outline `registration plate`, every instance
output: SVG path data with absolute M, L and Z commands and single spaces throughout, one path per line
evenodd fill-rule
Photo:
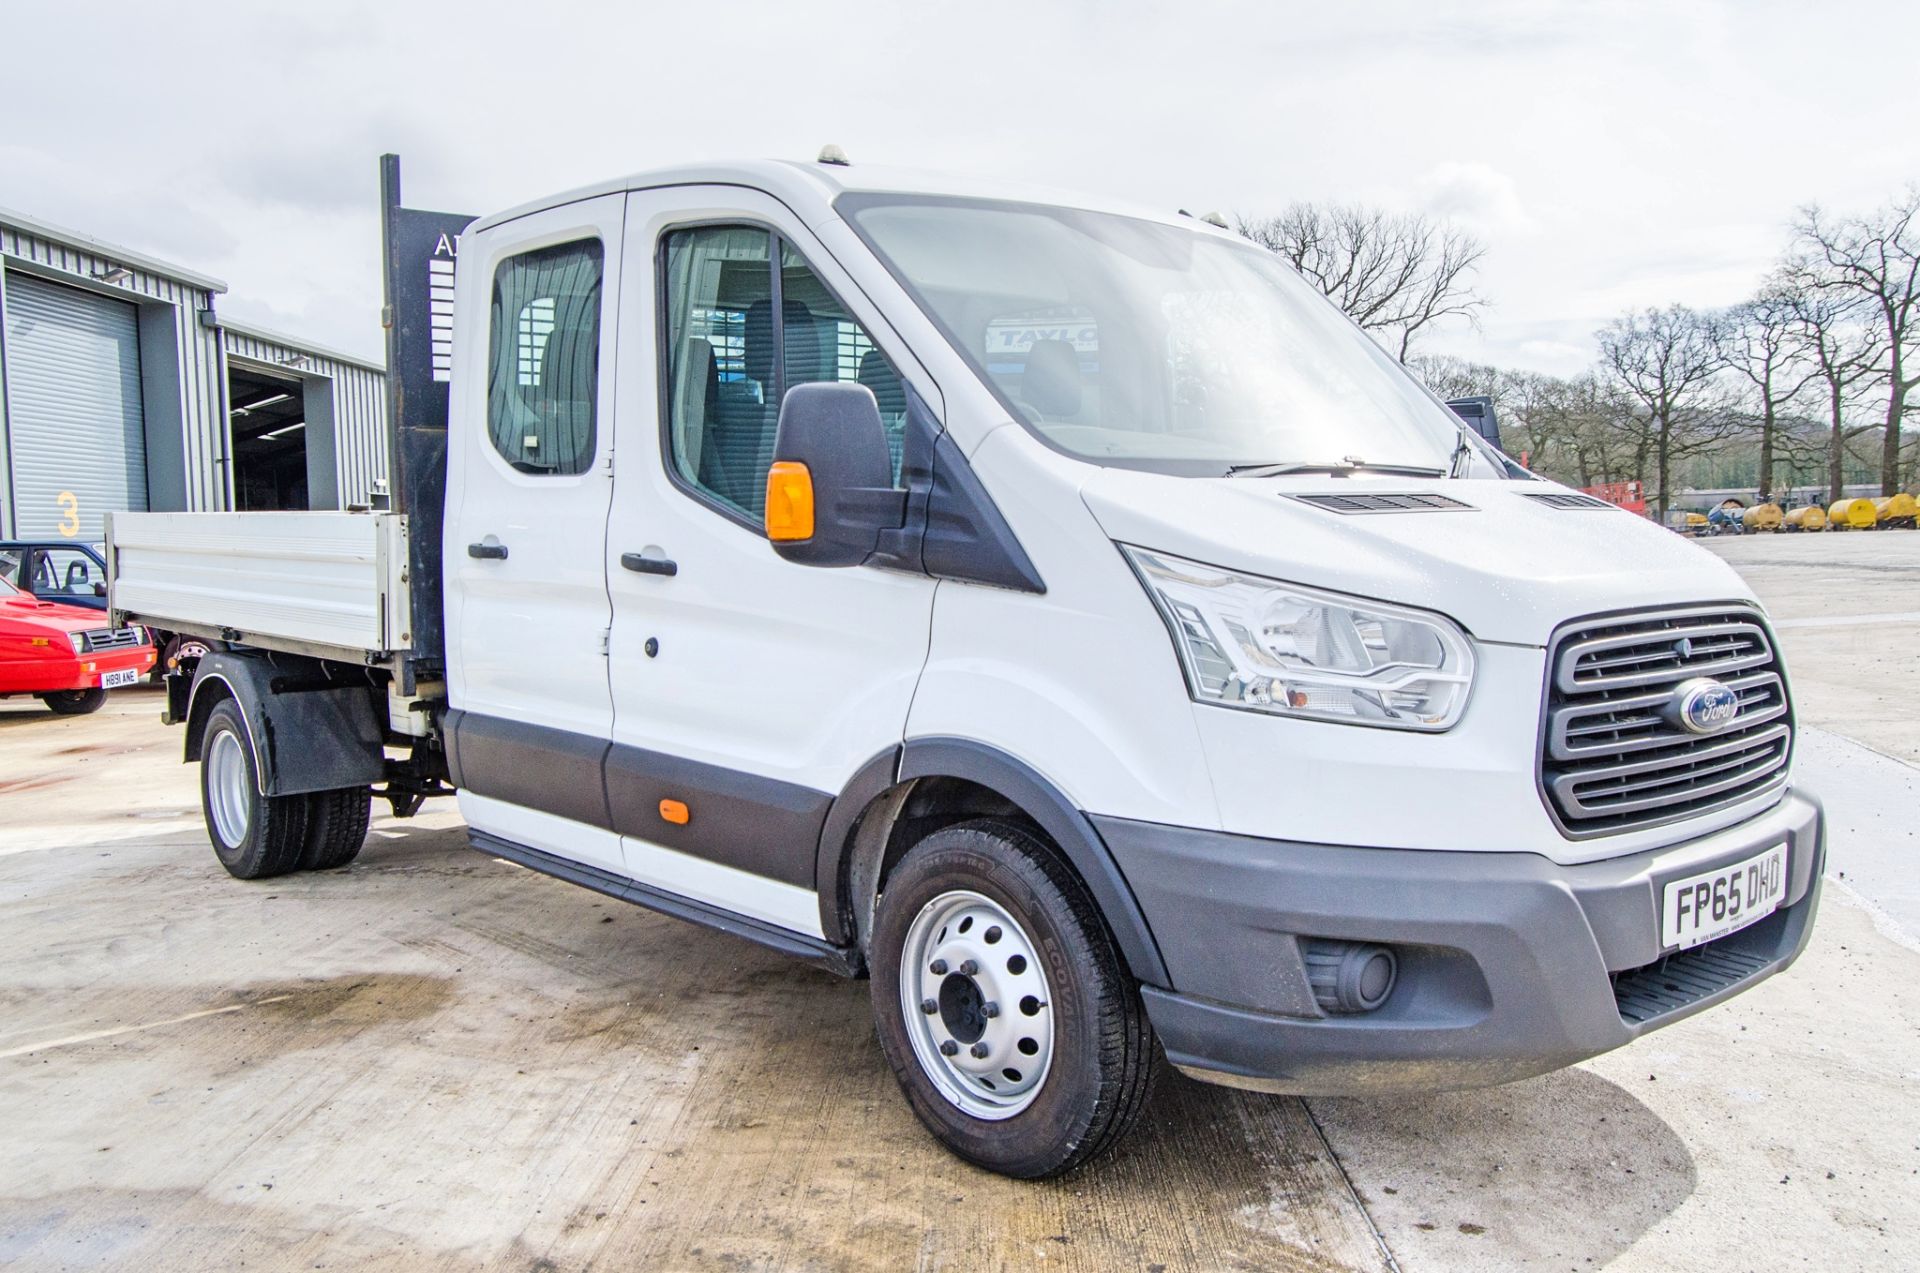
M 1664 891 L 1661 930 L 1662 948 L 1689 948 L 1739 930 L 1774 912 L 1783 901 L 1786 885 L 1786 847 L 1783 843 L 1741 862 L 1666 884 Z
M 106 689 L 134 685 L 139 680 L 140 672 L 135 668 L 102 673 L 100 682 L 101 688 Z

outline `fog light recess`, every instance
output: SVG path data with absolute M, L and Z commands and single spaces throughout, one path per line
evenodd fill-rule
M 1309 980 L 1317 1003 L 1325 1012 L 1343 1014 L 1368 1012 L 1379 1008 L 1391 994 L 1397 978 L 1398 962 L 1392 949 L 1383 945 L 1324 939 L 1307 939 L 1302 942 L 1302 951 Z

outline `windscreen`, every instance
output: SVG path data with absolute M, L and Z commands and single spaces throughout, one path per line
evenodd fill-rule
M 847 194 L 838 208 L 1016 416 L 1052 446 L 1093 462 L 1187 474 L 1220 474 L 1237 465 L 1350 461 L 1447 469 L 1460 433 L 1456 419 L 1328 301 L 1270 252 L 1214 234 L 1133 218 L 1040 205 Z

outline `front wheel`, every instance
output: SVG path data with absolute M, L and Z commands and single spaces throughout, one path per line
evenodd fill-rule
M 1014 824 L 984 819 L 939 830 L 913 847 L 888 876 L 878 906 L 872 946 L 872 993 L 879 1039 L 904 1093 L 921 1121 L 953 1153 L 982 1167 L 1022 1179 L 1064 1173 L 1111 1148 L 1125 1135 L 1147 1103 L 1158 1067 L 1158 1046 L 1137 991 L 1085 886 L 1033 834 Z
M 93 713 L 103 707 L 107 699 L 107 690 L 98 687 L 89 689 L 54 691 L 38 695 L 42 702 L 54 713 L 62 715 L 81 715 Z
M 305 795 L 273 796 L 261 794 L 256 763 L 239 707 L 230 699 L 217 704 L 209 714 L 201 746 L 201 780 L 205 823 L 220 863 L 235 878 L 253 880 L 286 874 L 301 866 L 307 822 L 308 799 Z

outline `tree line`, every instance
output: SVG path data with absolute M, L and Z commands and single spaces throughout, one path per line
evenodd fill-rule
M 1566 378 L 1414 352 L 1417 341 L 1447 319 L 1473 319 L 1487 307 L 1473 280 L 1487 249 L 1481 239 L 1442 220 L 1360 207 L 1296 204 L 1277 217 L 1238 219 L 1241 233 L 1284 258 L 1443 397 L 1488 396 L 1495 402 L 1507 448 L 1539 473 L 1577 486 L 1639 480 L 1657 517 L 1664 520 L 1677 480 L 1705 469 L 1741 475 L 1757 494 L 1776 497 L 1801 474 L 1816 471 L 1830 501 L 1840 499 L 1843 485 L 1869 475 L 1886 495 L 1912 486 L 1920 472 L 1920 434 L 1904 430 L 1913 390 L 1920 385 L 1920 186 L 1868 213 L 1839 215 L 1811 205 L 1796 214 L 1779 257 L 1747 301 L 1720 310 L 1674 305 L 1625 313 L 1594 333 L 1599 355 L 1590 369 Z

